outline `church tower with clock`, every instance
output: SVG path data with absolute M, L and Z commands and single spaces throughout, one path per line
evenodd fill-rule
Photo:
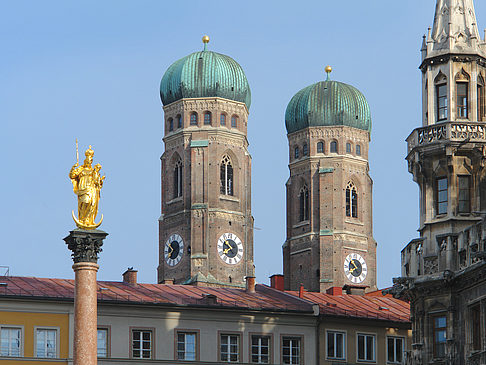
M 332 68 L 326 67 L 327 79 L 302 89 L 292 98 L 287 108 L 285 118 L 289 144 L 289 162 L 290 176 L 287 182 L 287 238 L 283 246 L 284 285 L 286 290 L 297 290 L 302 284 L 306 290 L 320 292 L 332 287 L 347 287 L 357 290 L 376 290 L 376 244 L 372 232 L 372 180 L 369 174 L 368 152 L 371 128 L 370 108 L 363 94 L 352 86 L 329 79 Z
M 164 110 L 165 150 L 161 157 L 161 215 L 159 219 L 159 252 L 158 283 L 167 283 L 241 287 L 245 285 L 245 277 L 254 275 L 253 252 L 253 218 L 251 214 L 251 157 L 248 151 L 247 124 L 251 98 L 249 83 L 240 65 L 229 56 L 206 50 L 209 37 L 204 36 L 204 51 L 193 53 L 174 62 L 166 71 L 161 81 L 160 92 Z

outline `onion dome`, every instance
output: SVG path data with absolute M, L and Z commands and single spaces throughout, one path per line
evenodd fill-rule
M 329 74 L 333 69 L 329 66 L 325 68 L 328 75 L 327 80 L 316 83 L 301 90 L 292 98 L 287 107 L 285 118 L 287 132 L 292 133 L 308 127 L 319 126 L 337 126 L 341 125 L 353 127 L 371 132 L 371 117 L 370 108 L 364 96 L 359 90 L 352 86 L 344 83 L 330 80 Z
M 251 94 L 248 81 L 241 67 L 235 60 L 228 56 L 214 52 L 206 50 L 206 46 L 209 41 L 209 36 L 203 36 L 204 50 L 200 52 L 193 53 L 174 62 L 166 71 L 161 81 L 160 90 L 160 94 L 163 105 L 167 105 L 184 98 L 219 97 L 245 103 L 248 108 L 250 108 L 251 100 Z

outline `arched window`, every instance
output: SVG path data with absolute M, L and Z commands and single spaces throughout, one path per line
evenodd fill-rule
M 324 143 L 322 142 L 318 142 L 317 145 L 317 153 L 324 153 Z
M 448 110 L 447 87 L 447 79 L 445 75 L 440 71 L 435 79 L 436 95 L 436 99 L 437 121 L 442 121 L 448 119 Z
M 294 158 L 297 159 L 300 157 L 299 151 L 299 147 L 295 147 L 294 150 Z
M 234 194 L 234 190 L 233 185 L 234 187 L 233 174 L 233 168 L 230 157 L 226 154 L 222 159 L 220 169 L 220 175 L 221 185 L 220 190 L 221 194 L 233 196 Z
M 346 188 L 346 216 L 348 217 L 357 218 L 358 216 L 358 197 L 357 190 L 353 183 L 349 182 Z
M 238 117 L 235 115 L 234 114 L 231 118 L 231 127 L 232 127 L 236 128 L 237 126 L 237 121 Z
M 304 143 L 303 148 L 303 156 L 307 156 L 308 154 L 308 147 L 307 143 Z
M 338 153 L 338 146 L 337 141 L 332 141 L 330 144 L 330 152 L 333 153 Z
M 204 124 L 207 125 L 211 125 L 211 112 L 205 112 L 204 115 Z
M 350 153 L 352 152 L 351 143 L 347 142 L 349 143 L 346 143 L 346 153 Z
M 301 222 L 309 220 L 309 194 L 308 189 L 304 184 L 304 187 L 300 190 L 299 195 L 299 200 L 300 206 L 299 213 L 300 211 L 299 217 Z
M 455 78 L 456 84 L 456 96 L 457 118 L 463 118 L 468 119 L 468 110 L 469 104 L 468 100 L 469 84 L 469 75 L 463 70 L 457 74 Z
M 169 131 L 173 131 L 174 127 L 173 129 L 173 120 L 171 117 L 168 122 L 169 122 Z
M 198 123 L 198 117 L 197 113 L 192 113 L 190 117 L 190 125 L 197 125 Z
M 182 180 L 183 182 L 182 175 L 182 170 L 183 164 L 182 166 L 182 162 L 180 159 L 175 163 L 174 170 L 174 180 L 173 192 L 174 192 L 173 196 L 174 198 L 181 197 L 182 195 Z
M 356 147 L 356 155 L 361 156 L 361 145 L 357 144 Z
M 182 126 L 182 119 L 181 115 L 177 115 L 176 120 L 177 118 L 177 128 L 181 128 Z
M 478 121 L 483 121 L 486 113 L 485 106 L 485 83 L 483 77 L 480 75 L 477 80 L 477 95 L 478 101 L 477 99 L 478 111 Z
M 226 116 L 225 114 L 221 114 L 220 117 L 220 124 L 221 126 L 225 126 L 226 124 Z

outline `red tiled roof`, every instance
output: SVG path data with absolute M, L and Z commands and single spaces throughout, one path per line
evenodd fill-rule
M 136 304 L 147 304 L 185 306 L 204 306 L 256 310 L 313 312 L 311 304 L 294 297 L 289 296 L 262 285 L 256 285 L 256 293 L 247 293 L 244 289 L 200 287 L 184 285 L 148 284 L 129 284 L 120 282 L 98 281 L 98 302 L 105 303 L 121 302 Z M 74 297 L 74 280 L 27 277 L 13 277 L 0 277 L 0 298 L 11 297 L 17 297 L 67 300 L 72 301 Z M 207 295 L 215 295 L 215 299 L 211 300 Z
M 323 293 L 305 292 L 303 298 L 319 305 L 320 313 L 324 315 L 359 318 L 383 320 L 397 322 L 410 322 L 410 304 L 401 300 L 393 298 L 381 296 L 341 295 L 332 295 Z M 298 297 L 300 292 L 294 291 L 288 291 L 288 293 Z

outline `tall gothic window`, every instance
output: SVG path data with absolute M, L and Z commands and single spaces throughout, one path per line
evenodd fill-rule
M 211 112 L 205 112 L 204 115 L 204 124 L 207 125 L 211 125 Z
M 299 204 L 300 202 L 299 211 L 299 217 L 301 222 L 309 220 L 309 193 L 308 189 L 305 185 L 300 191 L 299 196 Z
M 467 119 L 469 117 L 468 113 L 469 109 L 468 91 L 469 93 L 469 75 L 463 70 L 457 74 L 455 78 L 456 82 L 456 98 L 457 118 L 463 118 Z
M 220 190 L 221 194 L 233 196 L 234 194 L 234 189 L 233 184 L 234 186 L 233 173 L 233 168 L 230 157 L 226 154 L 221 161 L 220 172 L 220 177 L 221 183 Z
M 198 123 L 198 117 L 196 113 L 192 113 L 190 117 L 190 124 L 193 125 L 197 125 Z
M 346 216 L 348 217 L 357 218 L 358 216 L 358 195 L 357 190 L 355 186 L 352 182 L 349 182 L 346 188 Z
M 176 163 L 174 167 L 174 184 L 173 189 L 174 193 L 173 196 L 174 198 L 181 197 L 182 195 L 182 167 L 182 161 L 179 159 Z
M 485 85 L 484 80 L 482 76 L 479 76 L 477 80 L 477 95 L 478 101 L 477 99 L 478 111 L 478 121 L 483 121 L 486 113 L 485 106 Z
M 447 87 L 447 79 L 445 75 L 440 71 L 435 80 L 436 94 L 437 121 L 442 121 L 448 119 L 448 110 Z

